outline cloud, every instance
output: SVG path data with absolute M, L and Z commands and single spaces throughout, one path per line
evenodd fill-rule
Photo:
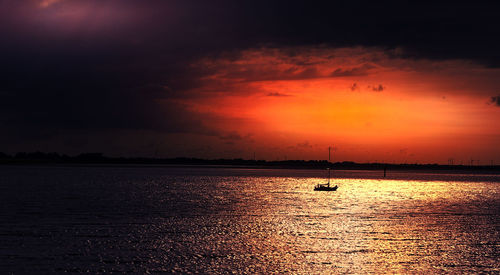
M 178 0 L 162 1 L 151 0 L 137 1 L 108 0 L 103 3 L 99 0 L 86 0 L 84 1 L 64 1 L 64 8 L 71 14 L 75 7 L 84 3 L 96 7 L 91 18 L 100 13 L 103 6 L 109 7 L 114 10 L 124 8 L 147 19 L 134 24 L 136 28 L 134 32 L 127 32 L 136 43 L 153 41 L 160 47 L 181 41 L 185 49 L 197 52 L 202 51 L 217 54 L 224 51 L 247 49 L 265 45 L 274 47 L 324 45 L 337 47 L 376 47 L 389 50 L 397 49 L 410 58 L 428 58 L 436 60 L 469 59 L 499 67 L 500 57 L 496 54 L 499 44 L 495 10 L 499 8 L 499 3 L 478 4 L 472 3 L 455 5 L 452 11 L 448 9 L 448 3 L 416 3 L 400 2 L 377 3 L 372 1 L 351 2 L 340 5 L 334 2 L 316 3 L 278 0 L 272 2 L 261 0 L 239 2 L 235 5 L 231 0 L 222 0 L 218 6 L 205 1 L 182 1 Z M 31 14 L 26 14 L 26 1 L 0 1 L 0 15 L 7 14 L 16 21 L 32 21 L 36 24 L 39 18 L 30 19 Z M 36 0 L 37 5 L 49 7 L 62 0 Z M 442 35 L 435 35 L 434 26 L 440 23 Z M 115 25 L 114 32 L 122 29 L 126 20 L 120 20 L 120 25 Z M 455 43 L 468 38 L 473 38 L 477 43 Z M 358 13 L 352 13 L 360 7 L 364 7 Z M 331 16 L 331 10 L 336 10 L 336 16 Z M 408 37 L 407 33 L 415 34 Z
M 220 139 L 222 140 L 231 141 L 235 141 L 242 140 L 243 138 L 242 136 L 235 131 L 233 131 L 219 136 Z
M 359 87 L 357 83 L 353 83 L 350 88 L 350 90 L 354 92 L 355 91 L 359 90 Z
M 334 48 L 321 46 L 303 47 L 294 47 L 286 46 L 278 49 L 274 48 L 253 48 L 237 52 L 231 52 L 213 57 L 202 58 L 190 66 L 203 74 L 203 83 L 211 82 L 211 86 L 215 82 L 235 83 L 266 81 L 306 80 L 356 76 L 366 76 L 377 72 L 380 68 L 374 63 L 377 61 L 386 60 L 389 56 L 378 49 L 359 48 Z M 332 72 L 332 67 L 336 69 Z
M 216 58 L 207 58 L 197 61 L 192 67 L 197 69 L 201 69 L 206 75 L 203 81 L 236 82 L 274 81 L 287 80 L 302 80 L 329 77 L 325 72 L 324 65 L 317 64 L 322 61 L 312 60 L 311 56 L 304 55 L 298 56 L 290 56 L 288 50 L 264 49 L 252 49 L 243 51 L 237 56 L 219 56 Z M 300 52 L 310 53 L 310 50 L 304 49 L 295 49 Z M 320 59 L 323 57 L 313 56 L 313 58 Z
M 308 141 L 303 141 L 305 142 L 299 143 L 295 146 L 300 149 L 309 149 L 313 147 Z
M 495 96 L 491 97 L 490 102 L 495 105 L 500 107 L 500 94 L 499 96 Z
M 217 137 L 221 133 L 212 125 L 226 120 L 224 116 L 196 109 L 191 103 L 203 97 L 254 93 L 279 97 L 294 94 L 292 90 L 259 90 L 247 85 L 262 81 L 296 81 L 371 75 L 389 67 L 384 62 L 401 62 L 467 59 L 494 67 L 500 64 L 497 16 L 498 4 L 455 6 L 453 12 L 442 14 L 439 10 L 447 8 L 447 4 L 433 4 L 432 9 L 426 4 L 383 4 L 367 1 L 361 5 L 367 8 L 353 14 L 360 3 L 348 3 L 340 6 L 335 3 L 307 3 L 303 1 L 242 1 L 235 5 L 233 1 L 224 0 L 218 5 L 205 1 L 194 2 L 181 0 L 162 1 L 148 0 L 141 1 L 101 0 L 70 1 L 60 0 L 36 0 L 32 1 L 0 1 L 0 34 L 2 38 L 0 57 L 4 69 L 0 75 L 0 125 L 3 137 L 30 139 L 73 131 L 91 132 L 104 130 L 147 131 L 162 133 L 190 133 Z M 442 35 L 436 36 L 433 27 L 442 20 L 451 24 L 442 24 Z M 472 36 L 477 43 L 455 43 Z M 490 100 L 498 106 L 500 95 Z M 331 10 L 336 10 L 337 16 L 331 16 Z M 355 82 L 351 88 L 360 89 Z
M 369 64 L 365 64 L 365 65 L 349 69 L 345 69 L 339 68 L 333 71 L 329 76 L 332 77 L 341 77 L 360 76 L 365 76 L 369 74 L 369 70 L 375 68 L 375 66 Z
M 294 146 L 287 146 L 286 149 L 291 150 L 306 150 L 311 149 L 314 147 L 307 141 L 305 141 L 301 143 L 298 143 Z
M 383 91 L 385 88 L 382 84 L 380 84 L 377 86 L 370 87 L 372 88 L 372 91 L 379 92 Z
M 243 136 L 237 132 L 235 131 L 230 131 L 232 132 L 220 133 L 217 137 L 221 140 L 225 142 L 223 143 L 229 145 L 233 145 L 239 142 L 244 142 L 253 143 L 254 141 L 252 138 L 253 135 L 249 133 Z
M 267 94 L 267 96 L 272 97 L 290 97 L 291 95 L 281 93 L 277 92 L 273 92 L 275 93 L 271 93 Z

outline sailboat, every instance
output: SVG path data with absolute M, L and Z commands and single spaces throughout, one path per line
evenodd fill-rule
M 328 172 L 328 182 L 325 184 L 318 184 L 314 187 L 314 191 L 336 191 L 338 187 L 337 185 L 333 186 L 330 186 L 330 169 L 329 167 L 327 168 Z M 328 147 L 329 153 L 329 157 L 328 164 L 330 164 L 330 147 Z

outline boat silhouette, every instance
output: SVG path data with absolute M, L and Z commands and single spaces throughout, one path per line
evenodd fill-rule
M 325 184 L 318 184 L 314 187 L 314 191 L 336 191 L 338 187 L 337 185 L 333 186 L 330 186 L 330 169 L 329 167 L 327 168 L 328 172 L 328 182 Z M 329 156 L 328 164 L 330 164 L 330 146 L 329 148 L 328 146 Z

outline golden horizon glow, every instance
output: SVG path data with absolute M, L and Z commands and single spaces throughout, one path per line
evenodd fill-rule
M 360 48 L 345 49 L 301 48 L 291 50 L 259 49 L 242 52 L 236 57 L 200 60 L 194 67 L 205 67 L 213 73 L 201 79 L 203 86 L 189 92 L 198 96 L 184 102 L 191 110 L 240 121 L 235 123 L 213 121 L 211 127 L 224 131 L 253 136 L 254 142 L 247 151 L 258 150 L 265 147 L 274 152 L 264 157 L 271 159 L 289 154 L 293 159 L 294 151 L 302 151 L 295 157 L 308 159 L 323 158 L 325 147 L 336 145 L 338 160 L 406 162 L 444 162 L 449 158 L 464 159 L 473 158 L 494 159 L 499 150 L 492 147 L 500 136 L 500 129 L 495 125 L 500 113 L 500 108 L 488 103 L 497 86 L 480 77 L 484 75 L 500 75 L 498 69 L 488 69 L 459 60 L 442 62 L 418 61 L 392 57 L 380 50 Z

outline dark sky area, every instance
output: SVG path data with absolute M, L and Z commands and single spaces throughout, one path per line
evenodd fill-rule
M 491 92 L 479 92 L 493 115 L 498 114 L 500 88 L 493 88 L 500 65 L 500 27 L 498 16 L 500 4 L 450 1 L 436 3 L 415 1 L 330 1 L 323 3 L 312 1 L 173 1 L 86 0 L 34 1 L 0 0 L 0 151 L 9 153 L 40 150 L 74 154 L 85 152 L 103 152 L 109 155 L 126 156 L 189 156 L 213 158 L 224 157 L 250 158 L 252 152 L 262 150 L 264 141 L 255 133 L 260 128 L 253 126 L 244 131 L 236 127 L 242 118 L 206 111 L 213 104 L 194 107 L 190 104 L 207 97 L 206 102 L 213 102 L 234 92 L 226 81 L 223 87 L 206 80 L 214 73 L 209 66 L 199 66 L 200 60 L 233 61 L 241 60 L 245 51 L 272 49 L 286 52 L 287 57 L 302 55 L 304 49 L 369 49 L 383 52 L 385 58 L 419 62 L 443 62 L 459 60 L 485 70 L 491 82 Z M 314 138 L 297 138 L 293 145 L 306 142 L 314 148 Z M 383 93 L 385 83 L 382 79 L 374 84 Z M 273 90 L 266 95 L 278 95 L 287 93 Z M 218 90 L 212 93 L 208 91 L 207 84 Z M 239 143 L 249 149 L 234 149 Z M 271 159 L 276 157 L 262 153 L 263 157 Z M 302 158 L 315 158 L 305 153 Z

